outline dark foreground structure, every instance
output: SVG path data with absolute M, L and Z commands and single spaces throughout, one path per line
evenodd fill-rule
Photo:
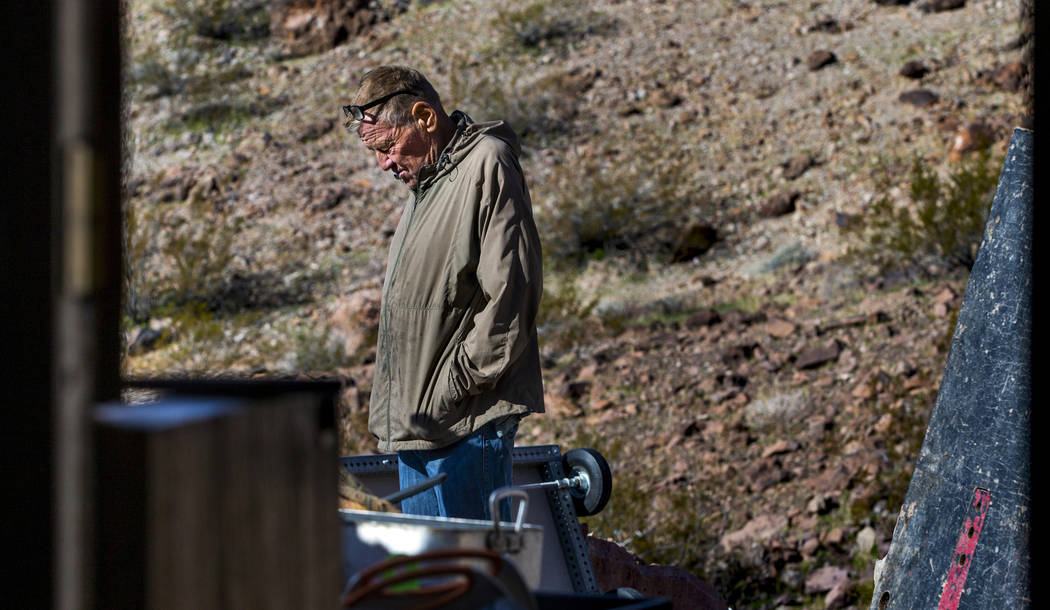
M 911 483 L 897 522 L 889 552 L 877 567 L 872 608 L 1030 608 L 1030 565 L 1031 488 L 1030 429 L 1032 398 L 1032 347 L 1033 131 L 1017 128 L 1013 134 L 977 258 L 962 305 L 941 386 Z

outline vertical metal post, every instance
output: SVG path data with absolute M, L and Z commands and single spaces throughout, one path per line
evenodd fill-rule
M 56 6 L 56 150 L 58 209 L 56 330 L 55 427 L 55 608 L 66 609 L 91 608 L 92 495 L 92 443 L 90 422 L 91 406 L 100 401 L 119 399 L 119 341 L 121 244 L 120 186 L 121 100 L 120 23 L 119 0 L 59 0 Z

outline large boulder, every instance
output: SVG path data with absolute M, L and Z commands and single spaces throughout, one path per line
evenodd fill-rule
M 401 1 L 392 3 L 393 9 L 378 9 L 370 7 L 370 0 L 273 0 L 270 10 L 270 29 L 273 40 L 279 44 L 284 52 L 291 56 L 300 56 L 323 52 L 342 44 L 350 38 L 364 33 L 377 23 L 389 19 L 393 11 L 403 10 Z

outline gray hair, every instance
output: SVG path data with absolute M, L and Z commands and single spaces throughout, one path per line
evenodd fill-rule
M 393 125 L 402 126 L 411 123 L 413 119 L 411 113 L 412 106 L 419 101 L 425 102 L 441 115 L 445 114 L 439 95 L 430 82 L 418 71 L 407 66 L 388 65 L 378 67 L 368 72 L 362 79 L 353 97 L 353 104 L 361 105 L 399 90 L 408 90 L 410 94 L 398 95 L 379 106 L 377 117 Z

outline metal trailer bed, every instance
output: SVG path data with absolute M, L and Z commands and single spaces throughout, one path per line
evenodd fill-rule
M 578 516 L 568 490 L 562 489 L 528 489 L 529 501 L 525 522 L 543 526 L 543 551 L 539 591 L 594 594 L 600 593 L 590 560 L 587 545 L 578 523 Z M 513 448 L 513 485 L 555 481 L 566 476 L 562 463 L 562 454 L 558 445 L 538 445 Z M 399 490 L 396 453 L 341 457 L 341 464 L 375 495 L 386 496 Z

